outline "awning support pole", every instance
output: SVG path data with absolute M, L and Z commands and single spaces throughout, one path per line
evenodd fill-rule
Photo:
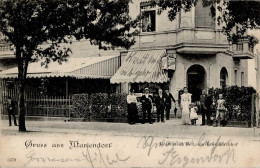
M 68 97 L 68 78 L 66 78 L 66 97 Z

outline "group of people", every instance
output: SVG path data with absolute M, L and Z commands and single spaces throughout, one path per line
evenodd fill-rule
M 152 107 L 153 107 L 153 103 L 155 103 L 157 111 L 157 122 L 165 122 L 164 118 L 165 110 L 166 112 L 166 120 L 170 120 L 170 110 L 172 105 L 171 102 L 172 100 L 175 104 L 175 100 L 167 87 L 164 94 L 162 89 L 158 89 L 158 96 L 154 97 L 150 95 L 150 90 L 147 88 L 144 89 L 144 94 L 140 99 L 140 101 L 142 105 L 142 118 L 141 123 L 144 124 L 146 123 L 153 124 L 151 113 Z M 138 118 L 137 102 L 137 98 L 134 94 L 134 90 L 132 88 L 130 91 L 130 95 L 127 96 L 128 110 L 128 116 L 129 124 L 134 124 L 137 122 Z M 175 116 L 176 114 L 176 110 L 178 109 L 175 109 Z
M 213 123 L 213 126 L 223 126 L 224 124 L 227 109 L 226 109 L 225 105 L 225 101 L 223 98 L 223 94 L 220 93 L 216 102 L 212 96 L 207 95 L 205 90 L 202 90 L 202 94 L 200 97 L 200 101 L 199 108 L 193 103 L 191 102 L 191 98 L 192 94 L 188 93 L 188 89 L 187 87 L 183 88 L 184 92 L 181 96 L 181 100 L 182 118 L 182 124 L 186 125 L 196 125 L 196 121 L 198 118 L 197 112 L 200 110 L 202 117 L 202 122 L 201 126 L 208 125 L 210 125 L 211 119 L 211 112 L 213 111 L 217 112 L 215 116 L 213 116 L 216 123 Z
M 216 113 L 215 117 L 216 123 L 214 126 L 219 126 L 223 125 L 223 121 L 225 118 L 226 109 L 225 105 L 225 101 L 222 94 L 219 94 L 218 99 L 216 102 L 213 100 L 212 96 L 207 95 L 205 90 L 202 91 L 202 95 L 200 97 L 200 101 L 199 106 L 192 102 L 192 94 L 189 93 L 187 87 L 184 87 L 183 92 L 184 92 L 181 96 L 180 100 L 180 104 L 182 115 L 182 125 L 196 125 L 196 121 L 198 118 L 197 112 L 200 110 L 202 117 L 202 121 L 201 125 L 209 125 L 211 120 L 210 110 L 212 110 L 212 106 L 216 106 Z M 150 95 L 150 92 L 148 88 L 144 88 L 144 94 L 141 96 L 140 101 L 142 105 L 142 117 L 141 124 L 148 123 L 153 124 L 151 117 L 151 112 L 154 102 L 156 106 L 157 118 L 157 122 L 165 122 L 164 117 L 165 112 L 166 114 L 166 120 L 169 120 L 170 117 L 171 101 L 176 102 L 174 98 L 170 92 L 169 94 L 169 90 L 170 89 L 166 88 L 164 94 L 162 89 L 158 89 L 158 96 L 154 97 Z M 134 124 L 138 121 L 138 117 L 137 102 L 138 104 L 137 98 L 134 94 L 134 90 L 132 88 L 130 91 L 130 95 L 127 96 L 129 124 Z M 177 108 L 175 107 L 174 111 L 176 115 Z

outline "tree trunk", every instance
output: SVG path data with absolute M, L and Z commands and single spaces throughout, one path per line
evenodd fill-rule
M 18 49 L 17 48 L 16 53 L 18 64 L 18 82 L 19 80 L 18 87 L 19 92 L 18 95 L 18 106 L 19 124 L 19 130 L 20 132 L 24 132 L 26 131 L 25 122 L 25 116 L 26 112 L 25 107 L 25 83 L 27 71 L 28 65 L 28 60 L 22 57 L 21 51 Z
M 19 123 L 19 131 L 24 132 L 26 131 L 25 122 L 25 112 L 26 114 L 25 107 L 25 96 L 24 92 L 25 88 L 25 84 L 24 79 L 19 79 L 19 92 L 18 97 L 19 95 L 18 100 L 18 107 Z

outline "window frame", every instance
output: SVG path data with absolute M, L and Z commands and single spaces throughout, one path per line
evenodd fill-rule
M 198 3 L 203 3 L 202 1 L 198 0 L 197 5 L 193 8 L 195 8 L 194 11 L 194 24 L 195 28 L 199 28 L 212 29 L 216 29 L 215 19 L 210 15 L 210 12 L 209 15 L 212 19 L 212 24 L 213 22 L 212 26 L 200 25 L 198 25 L 197 20 L 199 18 L 203 18 L 201 17 L 197 17 L 197 7 Z M 204 6 L 202 4 L 200 5 Z
M 157 18 L 156 7 L 154 4 L 153 6 L 149 3 L 148 3 L 144 5 L 143 6 L 140 2 L 140 12 L 142 17 L 143 15 L 143 13 L 148 12 L 154 12 L 154 30 L 152 31 L 143 31 L 143 18 L 141 21 L 141 32 L 143 33 L 156 32 L 157 30 Z

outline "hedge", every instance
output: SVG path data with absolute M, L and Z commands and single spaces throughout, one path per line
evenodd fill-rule
M 126 98 L 127 94 L 114 93 L 110 94 L 104 93 L 95 93 L 91 94 L 76 94 L 72 96 L 72 100 L 71 113 L 70 117 L 75 118 L 97 119 L 126 119 L 127 117 L 127 105 Z
M 218 96 L 221 92 L 223 95 L 224 100 L 225 98 L 225 107 L 227 108 L 228 114 L 228 120 L 233 121 L 250 121 L 251 117 L 251 101 L 252 95 L 257 92 L 256 91 L 253 87 L 247 87 L 229 86 L 231 87 L 226 87 L 223 89 L 215 88 L 210 88 L 209 90 L 209 94 L 214 100 L 215 102 L 218 98 Z

